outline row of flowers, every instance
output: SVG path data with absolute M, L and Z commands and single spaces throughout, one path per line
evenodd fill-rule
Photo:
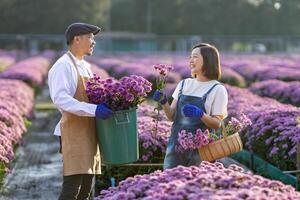
M 163 171 L 155 171 L 154 173 L 142 175 L 138 175 L 128 178 L 120 183 L 117 187 L 112 187 L 107 190 L 103 190 L 100 195 L 95 200 L 105 199 L 110 200 L 122 199 L 126 200 L 137 199 L 143 199 L 145 200 L 156 199 L 160 200 L 169 199 L 179 200 L 184 199 L 196 200 L 201 199 L 209 199 L 213 200 L 226 199 L 289 199 L 300 199 L 300 193 L 295 191 L 293 187 L 285 185 L 278 181 L 274 181 L 255 175 L 248 173 L 244 173 L 242 168 L 233 164 L 226 168 L 220 163 L 211 163 L 203 161 L 199 167 L 194 166 L 190 167 L 185 167 L 181 166 Z
M 222 69 L 222 81 L 229 84 L 241 87 L 246 85 L 245 79 L 250 82 L 274 79 L 287 81 L 300 80 L 300 72 L 299 67 L 300 60 L 299 56 L 277 55 L 241 55 L 223 54 L 221 59 Z M 120 54 L 116 56 L 104 55 L 99 60 L 96 56 L 90 60 L 94 62 L 108 71 L 112 76 L 119 77 L 130 74 L 130 72 L 135 72 L 136 75 L 140 75 L 148 79 L 153 83 L 155 77 L 152 70 L 146 70 L 158 61 L 161 63 L 165 63 L 174 66 L 174 71 L 169 74 L 168 83 L 177 83 L 180 79 L 185 78 L 190 76 L 190 71 L 188 67 L 189 61 L 187 56 L 171 54 L 154 55 L 136 54 Z
M 13 149 L 14 145 L 20 142 L 22 136 L 27 130 L 26 126 L 29 119 L 33 118 L 34 112 L 33 113 L 34 103 L 34 92 L 33 87 L 40 87 L 44 83 L 51 61 L 55 55 L 53 51 L 47 51 L 37 56 L 23 60 L 12 65 L 0 74 L 0 163 L 4 163 L 6 168 L 14 156 Z
M 1 54 L 0 52 L 0 72 L 4 71 L 6 68 L 15 63 L 16 60 L 15 59 L 13 56 L 5 54 Z
M 273 98 L 280 102 L 288 104 L 291 104 L 300 107 L 300 81 L 285 82 L 278 80 L 266 80 L 268 81 L 263 81 L 252 84 L 249 88 L 250 91 L 260 96 Z
M 46 56 L 37 56 L 25 59 L 11 66 L 6 70 L 1 73 L 0 74 L 0 78 L 4 78 L 21 80 L 24 81 L 29 84 L 33 87 L 38 87 L 44 84 L 45 78 L 48 72 L 49 66 L 50 68 L 51 58 L 49 58 L 50 55 Z
M 246 148 L 256 153 L 264 159 L 276 165 L 282 170 L 291 170 L 296 169 L 296 147 L 300 140 L 300 125 L 299 123 L 300 109 L 290 105 L 282 104 L 277 101 L 272 99 L 259 97 L 246 89 L 242 89 L 227 85 L 226 87 L 229 95 L 229 102 L 228 107 L 229 115 L 234 117 L 240 115 L 240 113 L 244 113 L 251 119 L 252 123 L 251 127 L 244 131 L 242 135 Z M 285 159 L 285 163 L 281 161 Z
M 249 82 L 261 81 L 274 79 L 286 81 L 300 81 L 300 69 L 299 71 L 300 65 L 299 66 L 300 60 L 299 56 L 295 55 L 237 55 L 239 56 L 233 55 L 224 55 L 222 58 L 222 65 L 230 68 L 234 70 L 240 74 Z
M 32 112 L 34 100 L 34 94 L 33 89 L 23 82 L 18 80 L 0 79 L 0 142 L 0 162 L 4 162 L 6 165 L 13 159 L 14 155 L 13 149 L 13 145 L 18 143 L 22 136 L 22 134 L 26 132 L 26 128 L 24 122 L 24 117 L 28 118 L 32 116 Z

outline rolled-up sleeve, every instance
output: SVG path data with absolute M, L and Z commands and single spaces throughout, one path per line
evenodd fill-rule
M 226 88 L 223 86 L 219 86 L 217 89 L 217 90 L 213 104 L 211 110 L 212 115 L 218 115 L 223 117 L 224 120 L 228 115 L 227 107 L 228 103 L 228 94 Z
M 84 116 L 93 117 L 95 116 L 95 112 L 97 105 L 89 103 L 79 101 L 74 98 L 77 86 L 77 79 L 78 79 L 76 70 L 71 68 L 73 67 L 67 63 L 56 63 L 49 72 L 48 77 L 48 82 L 50 94 L 52 100 L 55 105 L 59 110 L 69 112 L 79 116 Z

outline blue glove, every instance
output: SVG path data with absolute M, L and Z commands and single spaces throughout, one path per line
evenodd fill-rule
M 183 109 L 182 108 L 185 117 L 189 117 L 202 118 L 202 117 L 204 114 L 203 110 L 200 108 L 196 106 L 189 104 L 188 104 L 184 106 Z
M 156 90 L 153 95 L 153 100 L 154 100 L 161 103 L 163 105 L 167 103 L 167 98 L 160 90 Z
M 100 118 L 104 120 L 107 119 L 113 115 L 113 111 L 106 105 L 108 104 L 103 103 L 102 104 L 98 104 L 95 112 L 95 116 L 98 118 Z

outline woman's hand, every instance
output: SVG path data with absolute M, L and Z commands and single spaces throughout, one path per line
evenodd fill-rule
M 196 106 L 191 104 L 188 104 L 184 106 L 183 109 L 182 108 L 185 117 L 200 118 L 202 118 L 204 114 L 204 111 L 200 108 Z
M 162 105 L 166 104 L 167 102 L 167 98 L 165 94 L 159 90 L 156 90 L 153 95 L 153 100 L 157 101 L 158 102 Z

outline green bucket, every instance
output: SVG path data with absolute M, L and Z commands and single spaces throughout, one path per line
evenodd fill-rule
M 130 163 L 138 160 L 139 158 L 138 136 L 137 133 L 137 121 L 136 108 L 132 109 L 119 111 L 115 111 L 113 116 L 106 120 L 103 120 L 99 118 L 96 118 L 96 127 L 102 161 L 105 164 L 109 165 Z

